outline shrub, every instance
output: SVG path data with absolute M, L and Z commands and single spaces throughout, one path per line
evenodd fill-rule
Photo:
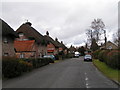
M 96 59 L 98 59 L 98 56 L 101 50 L 97 50 L 93 52 L 93 57 Z
M 106 64 L 113 68 L 120 69 L 120 60 L 119 62 L 120 55 L 120 51 L 116 50 L 112 50 L 112 51 L 108 53 L 107 57 L 107 61 Z
M 2 65 L 2 73 L 4 77 L 10 78 L 15 77 L 21 75 L 22 71 L 18 60 L 15 59 L 17 58 L 11 57 L 5 57 L 7 58 L 3 58 Z
M 9 78 L 15 77 L 20 75 L 24 72 L 26 72 L 32 70 L 32 64 L 29 63 L 22 60 L 20 60 L 14 57 L 3 57 L 2 64 L 2 73 L 4 77 Z
M 107 58 L 107 54 L 111 51 L 109 50 L 103 50 L 99 52 L 98 59 L 103 62 L 106 62 Z
M 104 60 L 103 55 L 105 51 L 106 50 L 102 50 L 102 52 L 101 50 L 98 56 L 98 59 L 103 62 Z

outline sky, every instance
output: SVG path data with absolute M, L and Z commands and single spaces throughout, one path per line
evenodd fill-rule
M 80 46 L 85 45 L 86 41 L 87 43 L 86 29 L 89 29 L 92 21 L 95 19 L 100 18 L 104 23 L 106 27 L 105 28 L 105 29 L 107 33 L 107 38 L 112 41 L 113 36 L 111 35 L 116 32 L 117 32 L 118 28 L 118 1 L 120 0 L 2 0 L 2 6 L 0 12 L 1 10 L 2 14 L 0 14 L 0 17 L 6 22 L 16 31 L 20 26 L 21 25 L 27 21 L 27 20 L 32 23 L 32 27 L 33 27 L 39 32 L 43 35 L 45 35 L 47 30 L 49 32 L 50 36 L 54 39 L 57 37 L 59 41 L 63 41 L 64 44 L 69 47 L 69 46 L 73 45 L 74 46 Z

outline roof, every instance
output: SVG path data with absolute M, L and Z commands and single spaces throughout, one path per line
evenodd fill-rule
M 26 23 L 21 25 L 16 31 L 18 33 L 24 33 L 24 35 L 28 38 L 32 37 L 33 38 L 34 38 L 37 43 L 42 43 L 44 40 L 43 34 L 42 36 L 37 30 L 32 27 L 31 28 L 31 23 L 27 23 L 29 22 Z
M 6 22 L 1 19 L 0 20 L 1 25 L 0 23 L 1 26 L 2 24 L 2 35 L 5 36 L 11 35 L 12 36 L 15 38 L 16 37 L 18 37 L 18 35 Z
M 106 42 L 107 45 L 108 43 L 113 45 L 117 47 L 118 46 L 110 41 Z M 102 46 L 103 48 L 105 46 L 105 42 Z
M 59 43 L 58 45 L 50 36 L 46 35 L 44 36 L 45 40 L 49 43 L 50 41 L 55 47 L 59 47 Z
M 110 41 L 109 41 L 107 42 L 106 43 L 106 47 L 108 47 L 112 45 L 112 47 L 113 45 L 115 49 L 116 48 L 117 50 L 118 46 Z M 105 42 L 101 47 L 101 48 L 105 48 Z
M 29 40 L 25 41 L 14 41 L 14 48 L 15 48 L 17 52 L 22 52 L 33 51 L 33 47 L 35 42 L 35 40 Z M 34 49 L 34 51 L 35 51 L 35 50 Z

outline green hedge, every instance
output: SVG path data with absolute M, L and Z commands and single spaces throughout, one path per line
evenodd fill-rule
M 101 50 L 97 50 L 92 53 L 94 58 L 97 59 L 98 59 L 98 56 Z
M 110 52 L 107 54 L 106 64 L 113 68 L 120 69 L 120 51 L 116 50 L 114 50 Z
M 105 62 L 106 58 L 107 60 L 107 54 L 111 51 L 109 50 L 103 50 L 101 51 L 100 51 L 98 55 L 98 59 L 103 62 Z
M 120 55 L 120 51 L 118 50 L 97 50 L 99 51 L 95 51 L 93 54 L 93 56 L 96 60 L 98 57 L 99 61 L 101 61 L 105 63 L 109 66 L 113 68 L 120 69 L 120 59 L 119 61 Z
M 20 75 L 24 72 L 26 72 L 32 70 L 32 64 L 30 64 L 30 63 L 19 60 L 14 57 L 4 57 L 2 61 L 2 71 L 3 77 L 10 78 L 15 77 Z
M 14 57 L 3 57 L 2 62 L 2 71 L 3 77 L 8 78 L 12 78 L 20 75 L 24 72 L 28 72 L 35 68 L 36 68 L 46 65 L 50 63 L 54 63 L 54 61 L 50 58 L 45 58 L 31 59 L 33 58 L 29 59 L 18 59 Z

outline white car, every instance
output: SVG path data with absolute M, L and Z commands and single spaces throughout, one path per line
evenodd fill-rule
M 85 55 L 84 57 L 84 61 L 92 61 L 92 56 L 90 55 Z

